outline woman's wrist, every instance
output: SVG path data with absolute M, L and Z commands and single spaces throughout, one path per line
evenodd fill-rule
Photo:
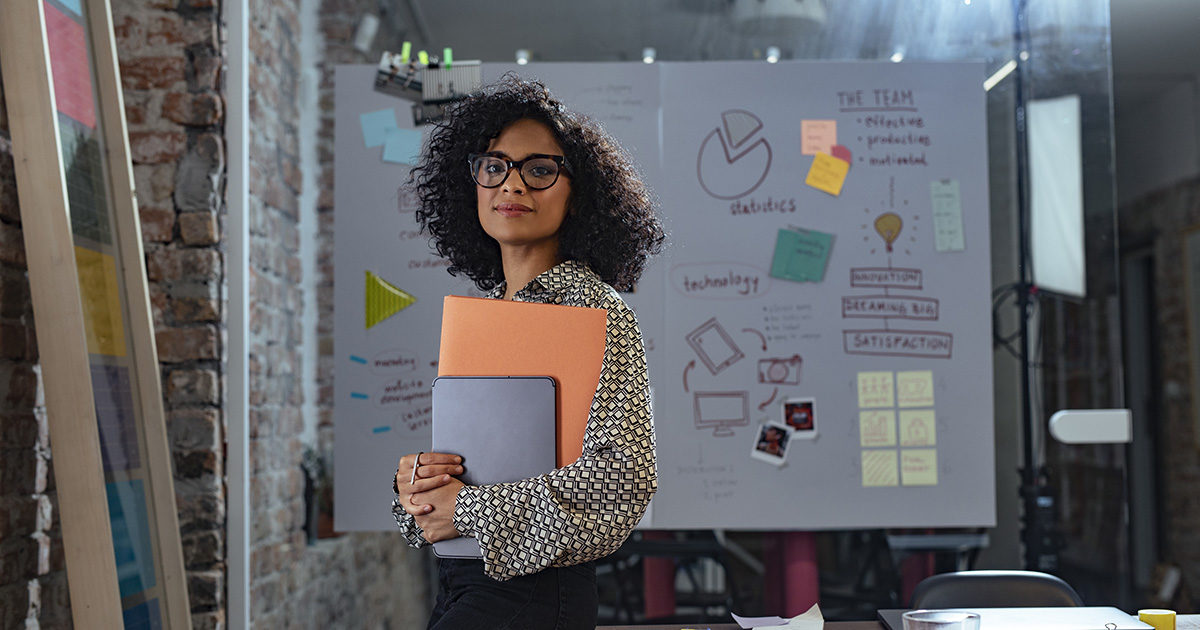
M 456 495 L 456 504 L 454 509 L 452 521 L 455 528 L 462 537 L 475 537 L 477 528 L 476 521 L 477 506 L 479 502 L 478 496 L 479 488 L 465 484 Z

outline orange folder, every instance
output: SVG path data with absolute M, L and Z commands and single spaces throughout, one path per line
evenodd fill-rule
M 573 462 L 581 455 L 583 438 L 590 409 L 598 385 L 605 349 L 607 310 L 603 309 L 456 296 L 446 296 L 444 302 L 439 363 L 439 376 L 550 376 L 556 380 L 557 434 L 557 465 L 561 467 Z

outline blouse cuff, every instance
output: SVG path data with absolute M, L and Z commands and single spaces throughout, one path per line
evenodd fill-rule
M 452 521 L 456 529 L 463 537 L 475 537 L 477 529 L 476 516 L 480 490 L 477 486 L 464 485 L 458 492 L 456 496 L 456 504 Z
M 413 516 L 407 513 L 400 502 L 400 498 L 398 496 L 393 499 L 392 510 L 395 521 L 405 539 L 410 546 L 419 548 L 430 545 L 424 538 L 422 529 L 417 525 Z

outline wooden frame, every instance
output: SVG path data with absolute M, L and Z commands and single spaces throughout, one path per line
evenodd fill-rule
M 45 394 L 73 618 L 76 627 L 118 627 L 147 620 L 154 627 L 189 629 L 191 624 L 156 349 L 110 8 L 107 0 L 0 1 L 0 52 Z M 81 171 L 68 172 L 63 150 L 67 123 L 83 127 L 88 142 L 71 135 L 72 164 L 83 162 L 88 180 L 71 179 Z M 96 203 L 94 232 L 85 232 L 71 209 L 81 197 Z M 57 84 L 71 94 L 55 95 L 55 69 L 80 72 Z M 119 379 L 95 383 L 92 375 L 119 375 Z M 89 185 L 87 198 L 75 186 L 82 180 Z M 105 403 L 98 417 L 97 385 Z M 131 565 L 138 579 L 128 581 Z M 78 63 L 63 63 L 64 55 Z

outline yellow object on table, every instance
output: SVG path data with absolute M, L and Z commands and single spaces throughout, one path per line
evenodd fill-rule
M 1152 626 L 1157 630 L 1176 630 L 1176 614 L 1174 610 L 1158 609 L 1143 609 L 1138 611 L 1138 616 L 1139 620 Z

